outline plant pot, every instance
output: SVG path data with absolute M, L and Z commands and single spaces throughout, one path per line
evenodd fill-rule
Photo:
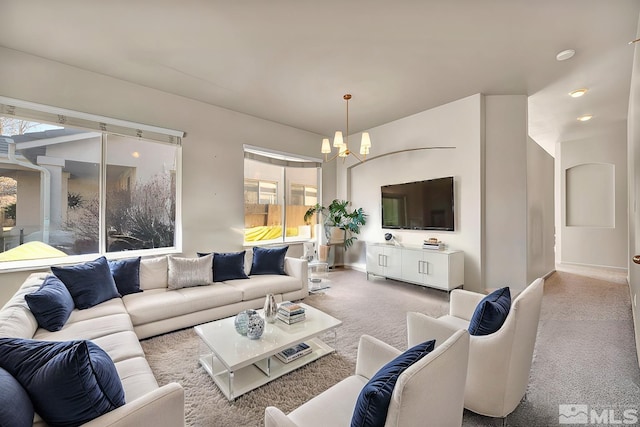
M 319 245 L 318 252 L 318 260 L 321 262 L 328 262 L 331 246 L 329 245 Z
M 344 244 L 345 236 L 345 230 L 343 230 L 337 227 L 331 227 L 329 230 L 329 242 L 327 243 L 338 245 L 342 245 Z

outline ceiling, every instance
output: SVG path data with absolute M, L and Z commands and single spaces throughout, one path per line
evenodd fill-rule
M 384 1 L 380 0 L 271 0 L 181 0 L 112 0 L 100 2 L 81 0 L 0 0 L 0 45 L 120 79 L 328 136 L 345 127 L 344 93 L 350 93 L 350 130 L 352 134 L 477 93 L 492 95 L 525 94 L 529 96 L 529 134 L 552 155 L 557 142 L 597 136 L 626 121 L 633 52 L 628 42 L 636 38 L 640 2 L 636 0 L 449 0 Z M 555 54 L 566 49 L 576 49 L 574 58 L 559 63 Z M 583 87 L 591 89 L 583 98 L 569 98 L 568 91 Z M 580 123 L 575 117 L 588 113 L 594 116 L 590 122 Z

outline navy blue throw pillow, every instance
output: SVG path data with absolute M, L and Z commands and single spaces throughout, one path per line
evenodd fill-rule
M 214 253 L 213 264 L 213 278 L 214 282 L 239 279 L 247 279 L 248 277 L 245 271 L 245 257 L 246 251 L 240 251 L 242 252 L 228 253 Z
M 141 257 L 117 260 L 107 261 L 115 282 L 118 293 L 122 296 L 128 295 L 129 294 L 143 292 L 140 288 L 140 281 L 139 274 Z
M 74 308 L 74 302 L 66 286 L 55 275 L 49 275 L 45 279 L 42 285 L 39 289 L 32 293 L 25 295 L 25 299 L 30 310 L 36 319 L 39 326 L 51 332 L 58 331 L 64 326 Z
M 430 340 L 417 345 L 407 350 L 385 365 L 372 377 L 361 391 L 358 397 L 351 422 L 351 427 L 379 427 L 384 426 L 393 390 L 399 376 L 408 368 L 433 350 L 435 346 L 435 340 Z
M 77 265 L 61 267 L 52 266 L 51 270 L 66 286 L 74 301 L 75 305 L 78 309 L 86 309 L 116 297 L 120 297 L 113 277 L 107 261 L 105 257 L 101 257 L 96 260 Z
M 468 331 L 470 335 L 489 335 L 499 330 L 503 324 L 510 310 L 511 302 L 510 290 L 507 286 L 496 290 L 483 298 L 476 307 L 469 324 Z
M 33 425 L 34 411 L 32 403 L 27 393 L 18 381 L 8 372 L 0 367 L 0 426 L 23 427 L 30 427 Z
M 90 340 L 60 342 L 33 340 L 14 338 L 0 338 L 0 365 L 19 381 L 30 397 L 36 412 L 51 426 L 77 426 L 85 423 L 125 404 L 124 391 L 113 362 L 107 353 Z
M 287 249 L 288 251 L 288 246 L 284 246 L 282 247 L 269 248 L 257 247 L 253 247 L 253 257 L 250 275 L 257 275 L 272 274 L 285 275 L 284 265 Z
M 219 253 L 214 253 L 213 258 L 213 282 L 220 282 L 229 280 L 244 279 L 248 278 L 245 271 L 245 257 L 246 251 L 239 251 L 241 252 Z M 197 253 L 199 257 L 209 255 L 209 253 Z

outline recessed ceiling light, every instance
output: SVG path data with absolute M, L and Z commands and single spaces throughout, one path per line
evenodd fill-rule
M 139 158 L 140 157 L 140 153 L 136 151 L 135 151 L 131 153 L 131 156 L 135 158 Z
M 571 49 L 567 49 L 560 52 L 555 56 L 558 61 L 562 61 L 567 60 L 571 58 L 575 55 L 575 50 Z
M 593 116 L 590 114 L 586 114 L 577 118 L 578 121 L 584 122 L 590 120 Z
M 576 98 L 580 97 L 584 95 L 585 95 L 588 90 L 589 89 L 583 88 L 582 89 L 578 89 L 571 92 L 569 94 L 571 97 Z

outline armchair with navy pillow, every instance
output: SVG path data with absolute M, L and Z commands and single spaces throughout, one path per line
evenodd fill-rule
M 537 278 L 512 301 L 509 288 L 498 289 L 488 295 L 457 289 L 451 292 L 449 314 L 435 320 L 421 313 L 409 313 L 408 318 L 409 345 L 421 342 L 424 338 L 434 336 L 431 327 L 434 321 L 456 328 L 468 329 L 470 336 L 468 373 L 464 393 L 464 405 L 466 409 L 482 415 L 499 418 L 504 418 L 516 408 L 525 394 L 528 383 L 540 314 L 544 283 L 543 278 Z
M 462 425 L 464 388 L 468 358 L 469 335 L 467 331 L 440 324 L 433 320 L 434 339 L 426 339 L 403 352 L 377 339 L 367 335 L 361 337 L 358 349 L 355 374 L 343 380 L 286 415 L 276 407 L 266 407 L 265 412 L 265 427 L 287 426 L 292 427 L 299 426 L 312 427 L 316 426 L 391 427 L 435 426 L 439 427 L 458 426 Z

